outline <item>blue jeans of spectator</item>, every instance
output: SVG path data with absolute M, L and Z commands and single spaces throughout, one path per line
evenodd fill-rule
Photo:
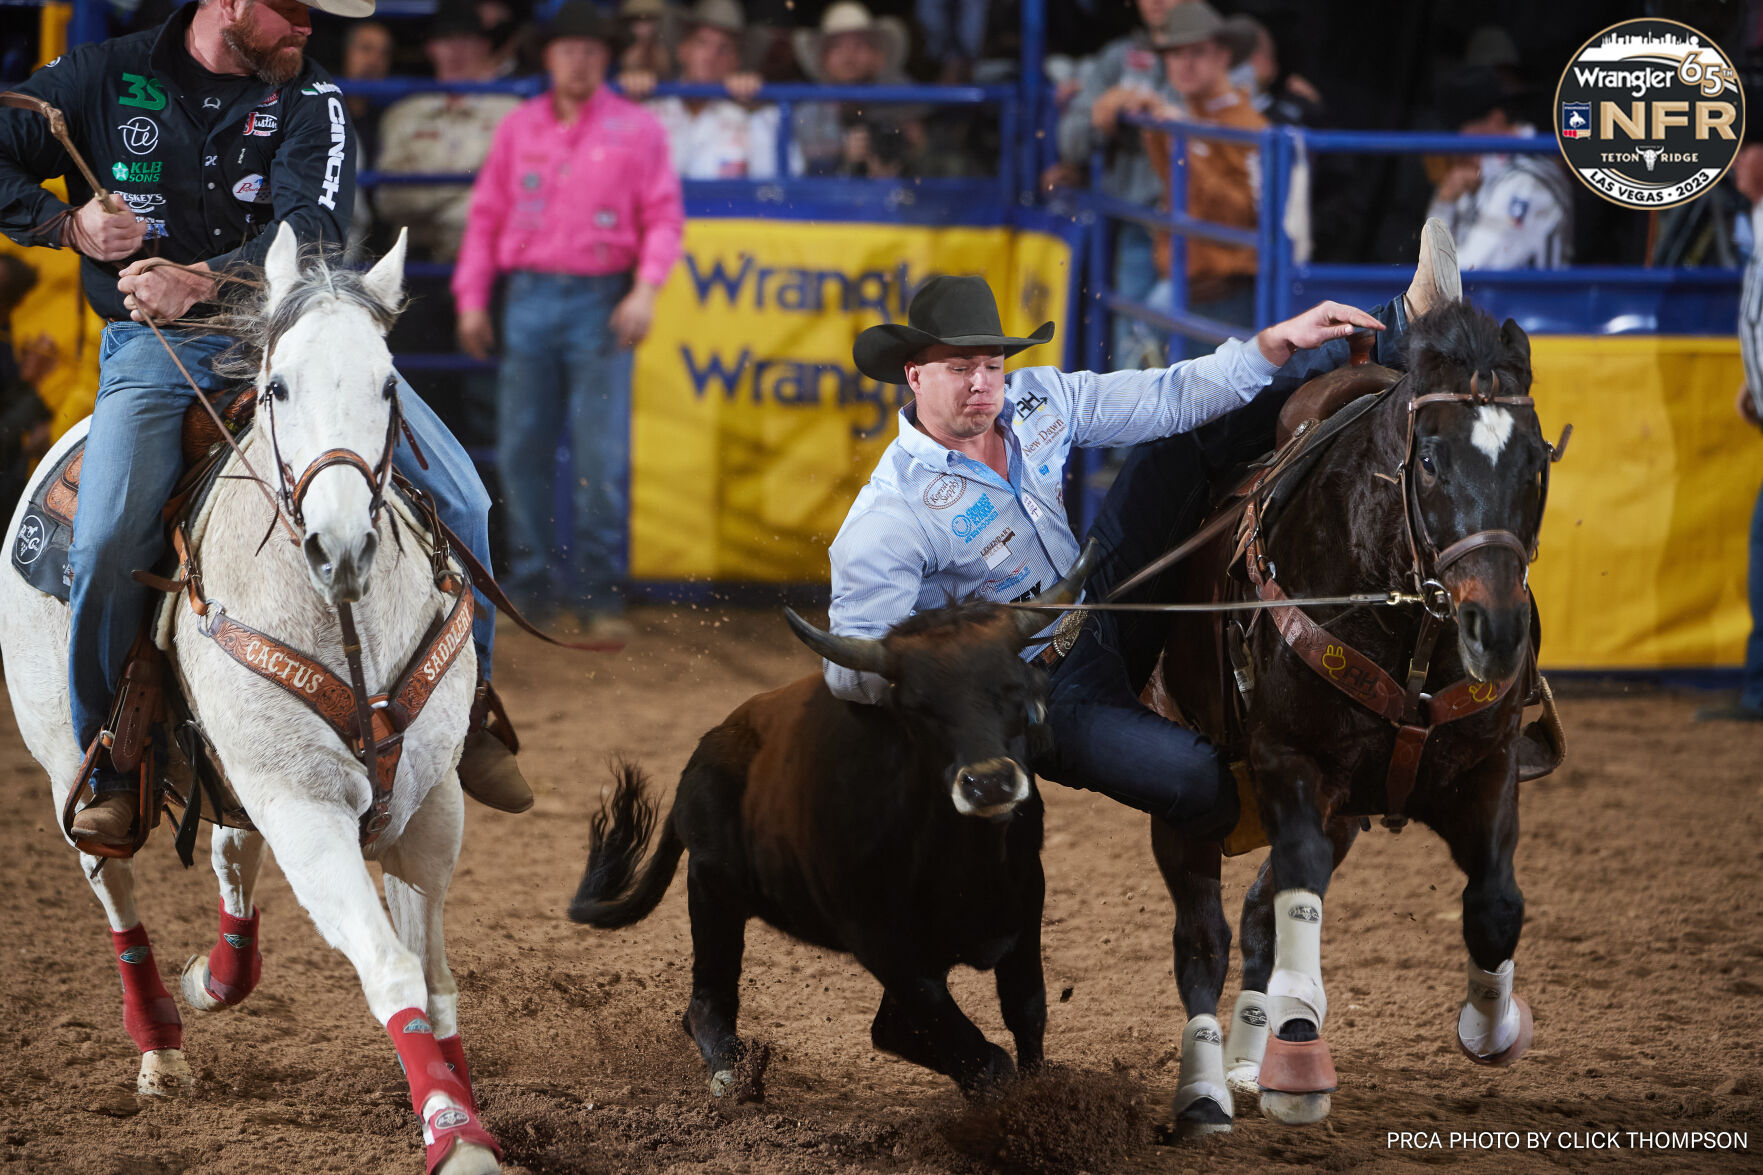
M 1160 655 L 1169 622 L 1166 613 L 1093 613 L 1071 651 L 1052 671 L 1048 713 L 1055 747 L 1035 763 L 1036 772 L 1063 785 L 1099 792 L 1200 837 L 1221 836 L 1233 826 L 1239 810 L 1234 780 L 1207 738 L 1158 716 L 1138 701 Z M 1194 431 L 1135 446 L 1113 483 L 1089 535 L 1101 544 L 1101 560 L 1086 586 L 1086 598 L 1100 601 L 1118 584 L 1192 533 L 1205 518 L 1213 480 L 1271 449 L 1279 410 L 1298 385 L 1348 362 L 1348 343 L 1341 339 L 1294 356 L 1252 402 Z M 1399 298 L 1370 312 L 1388 327 L 1377 339 L 1376 361 L 1400 368 L 1406 322 Z M 1133 592 L 1136 602 L 1170 598 L 1169 572 Z
M 134 569 L 151 569 L 165 548 L 159 514 L 182 470 L 180 439 L 183 417 L 196 396 L 147 325 L 135 323 L 111 323 L 101 338 L 99 385 L 85 449 L 70 558 L 72 569 L 69 677 L 74 733 L 82 748 L 89 747 L 104 722 L 128 652 L 155 594 L 130 579 Z M 441 518 L 481 561 L 488 559 L 487 522 L 490 502 L 465 451 L 400 377 L 400 401 L 403 413 L 427 460 L 425 471 L 414 460 L 400 459 L 397 468 L 435 500 Z M 234 341 L 225 335 L 170 332 L 166 335 L 197 384 L 207 393 L 222 390 L 233 383 L 212 371 L 213 359 Z M 494 612 L 481 595 L 473 633 L 482 673 L 490 673 Z
M 509 566 L 508 587 L 523 602 L 545 607 L 557 603 L 601 613 L 621 612 L 627 561 L 630 401 L 633 351 L 617 344 L 610 327 L 610 315 L 632 286 L 630 274 L 586 276 L 521 272 L 512 275 L 507 292 L 499 383 L 497 459 L 508 509 Z M 564 562 L 556 543 L 556 456 L 559 443 L 567 438 L 573 457 L 573 529 L 569 540 L 568 587 L 559 593 L 552 575 Z
M 1741 704 L 1763 712 L 1763 490 L 1761 490 L 1754 509 L 1749 542 L 1748 589 L 1752 628 L 1747 644 L 1740 699 Z
M 1115 237 L 1113 289 L 1121 296 L 1140 302 L 1146 301 L 1157 281 L 1151 236 L 1148 230 L 1136 224 L 1122 223 L 1117 226 Z M 1109 369 L 1119 368 L 1157 342 L 1155 332 L 1148 326 L 1124 315 L 1113 315 Z

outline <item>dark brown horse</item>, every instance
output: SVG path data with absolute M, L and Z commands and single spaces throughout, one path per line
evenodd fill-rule
M 1215 1016 L 1227 969 L 1230 936 L 1219 895 L 1220 848 L 1154 823 L 1153 849 L 1176 905 L 1175 972 L 1187 1012 L 1177 1123 L 1188 1133 L 1229 1128 L 1232 1089 L 1259 1092 L 1264 1113 L 1285 1122 L 1313 1122 L 1326 1115 L 1336 1079 L 1321 1035 L 1327 1008 L 1320 968 L 1323 899 L 1332 873 L 1371 814 L 1397 829 L 1409 818 L 1435 829 L 1467 876 L 1461 919 L 1470 958 L 1468 994 L 1455 1027 L 1461 1049 L 1477 1064 L 1508 1065 L 1528 1047 L 1530 1009 L 1512 993 L 1512 965 L 1524 904 L 1513 874 L 1518 781 L 1541 773 L 1534 741 L 1519 728 L 1526 699 L 1536 687 L 1534 621 L 1527 579 L 1555 450 L 1543 439 L 1532 401 L 1528 338 L 1519 327 L 1457 301 L 1415 322 L 1409 335 L 1409 373 L 1358 367 L 1326 387 L 1300 389 L 1281 416 L 1285 429 L 1323 401 L 1372 393 L 1342 411 L 1355 417 L 1324 441 L 1307 472 L 1255 497 L 1237 534 L 1227 530 L 1180 571 L 1188 599 L 1319 597 L 1399 588 L 1420 602 L 1390 608 L 1276 607 L 1241 622 L 1188 615 L 1172 624 L 1158 677 L 1165 701 L 1251 769 L 1257 802 L 1245 802 L 1245 824 L 1257 816 L 1272 851 L 1244 902 L 1242 989 L 1225 1044 Z

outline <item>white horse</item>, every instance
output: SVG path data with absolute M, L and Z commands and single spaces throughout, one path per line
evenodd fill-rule
M 283 687 L 249 670 L 201 632 L 203 618 L 180 604 L 172 621 L 172 660 L 186 697 L 256 832 L 215 828 L 211 854 L 221 893 L 221 935 L 210 955 L 192 959 L 180 984 L 191 1008 L 209 1012 L 239 1002 L 257 981 L 255 885 L 266 845 L 323 937 L 356 966 L 371 1013 L 392 1033 L 422 1123 L 430 1173 L 472 1175 L 500 1171 L 494 1143 L 478 1123 L 457 1026 L 457 989 L 443 953 L 443 904 L 462 838 L 462 795 L 455 771 L 473 694 L 475 653 L 468 638 L 405 735 L 386 825 L 365 851 L 358 820 L 373 802 L 369 774 L 333 728 Z M 305 550 L 280 533 L 259 548 L 271 510 L 260 489 L 244 480 L 219 480 L 198 542 L 204 594 L 236 619 L 333 668 L 346 664 L 335 604 L 354 600 L 367 690 L 382 693 L 404 669 L 433 620 L 451 606 L 417 537 L 369 509 L 375 490 L 354 466 L 331 464 L 314 474 L 299 507 Z M 253 469 L 275 480 L 267 406 L 282 461 L 300 471 L 331 450 L 351 450 L 370 468 L 389 445 L 396 378 L 384 336 L 402 299 L 404 239 L 366 275 L 331 269 L 319 258 L 301 259 L 291 229 L 282 225 L 267 256 L 261 322 L 258 424 L 242 447 Z M 58 815 L 83 759 L 72 729 L 67 681 L 68 608 L 0 568 L 0 647 L 17 722 L 28 748 L 50 775 Z M 142 1095 L 176 1096 L 192 1087 L 176 1006 L 161 984 L 137 910 L 130 861 L 79 857 L 110 922 L 125 986 L 125 1023 L 143 1053 L 137 1088 Z M 386 904 L 382 907 L 365 858 L 383 866 Z M 13 543 L 24 511 L 22 502 L 7 533 Z M 243 473 L 236 455 L 227 471 Z

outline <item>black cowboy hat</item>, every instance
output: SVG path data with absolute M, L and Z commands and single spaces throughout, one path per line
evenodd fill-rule
M 582 37 L 601 41 L 615 52 L 624 46 L 628 39 L 628 35 L 618 19 L 587 0 L 568 0 L 557 9 L 551 21 L 542 28 L 540 39 L 542 45 L 555 39 L 569 37 Z
M 914 295 L 908 309 L 908 324 L 887 323 L 865 329 L 856 339 L 853 349 L 854 364 L 863 374 L 884 383 L 907 384 L 903 365 L 929 346 L 939 343 L 959 347 L 1001 348 L 1006 356 L 1052 340 L 1055 324 L 1046 321 L 1028 337 L 1007 336 L 1003 332 L 995 298 L 984 277 L 937 275 L 925 280 Z

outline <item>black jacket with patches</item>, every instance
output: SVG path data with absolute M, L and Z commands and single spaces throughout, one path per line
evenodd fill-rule
M 38 71 L 19 90 L 60 108 L 67 118 L 70 137 L 100 182 L 118 194 L 149 227 L 140 256 L 159 255 L 184 264 L 205 261 L 217 271 L 244 263 L 262 264 L 276 223 L 288 222 L 302 243 L 321 241 L 343 245 L 355 196 L 356 136 L 337 87 L 323 69 L 308 59 L 296 79 L 275 88 L 254 78 L 218 78 L 201 69 L 185 49 L 185 35 L 198 5 L 191 2 L 158 28 L 75 49 Z M 59 245 L 36 231 L 68 206 L 39 185 L 63 175 L 76 208 L 93 194 L 44 118 L 32 111 L 0 107 L 0 231 L 22 245 Z M 129 319 L 116 285 L 116 264 L 86 260 L 81 265 L 83 287 L 95 312 L 108 319 Z

